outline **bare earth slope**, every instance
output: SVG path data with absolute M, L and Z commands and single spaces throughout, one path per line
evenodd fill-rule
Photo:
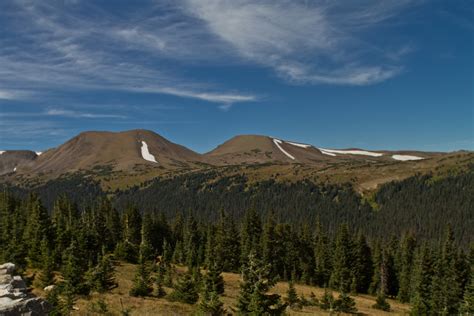
M 41 155 L 30 171 L 31 173 L 46 172 L 52 172 L 56 174 L 80 170 L 92 169 L 97 166 L 111 166 L 115 170 L 130 170 L 136 165 L 147 164 L 155 166 L 173 167 L 200 160 L 200 155 L 180 145 L 174 144 L 161 136 L 153 132 L 145 130 L 133 130 L 124 132 L 84 132 L 73 138 L 64 144 L 54 149 L 49 150 Z M 156 162 L 148 160 L 144 157 L 153 156 Z M 142 147 L 146 147 L 146 156 L 142 153 Z

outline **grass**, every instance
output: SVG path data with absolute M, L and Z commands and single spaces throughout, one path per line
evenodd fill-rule
M 121 311 L 125 309 L 129 310 L 131 315 L 141 316 L 156 315 L 191 315 L 196 309 L 198 305 L 191 305 L 174 302 L 170 302 L 164 298 L 148 297 L 144 298 L 132 297 L 128 295 L 131 288 L 136 269 L 135 265 L 124 263 L 117 266 L 116 275 L 116 280 L 119 286 L 104 294 L 94 293 L 86 297 L 79 297 L 75 304 L 76 309 L 71 315 L 100 315 L 92 310 L 92 306 L 102 299 L 106 304 L 109 312 L 108 315 L 121 315 Z M 392 308 L 392 312 L 385 312 L 373 309 L 371 306 L 375 303 L 375 297 L 367 295 L 352 296 L 361 315 L 406 315 L 409 311 L 409 305 L 400 303 L 393 300 L 388 300 Z M 232 273 L 223 273 L 225 284 L 225 292 L 221 299 L 224 303 L 227 310 L 230 314 L 235 314 L 234 310 L 238 296 L 239 290 L 240 275 Z M 318 299 L 322 297 L 325 289 L 306 285 L 296 284 L 295 288 L 299 296 L 303 295 L 308 299 L 312 291 Z M 330 315 L 330 313 L 322 310 L 317 307 L 305 307 L 300 310 L 288 310 L 287 315 Z M 273 293 L 277 293 L 285 297 L 289 285 L 285 282 L 279 282 L 272 290 Z M 177 267 L 177 273 L 183 273 L 186 269 L 182 267 Z M 40 290 L 34 290 L 35 293 L 39 295 L 45 294 Z M 169 288 L 164 288 L 168 294 L 173 291 Z M 333 295 L 337 298 L 339 293 L 333 291 Z

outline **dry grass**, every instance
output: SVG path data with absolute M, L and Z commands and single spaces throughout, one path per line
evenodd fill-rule
M 149 298 L 138 298 L 129 296 L 129 291 L 132 286 L 132 282 L 135 272 L 135 265 L 124 263 L 117 267 L 116 279 L 118 283 L 118 287 L 105 294 L 94 293 L 88 297 L 82 297 L 78 299 L 75 306 L 79 309 L 73 312 L 73 315 L 99 315 L 91 311 L 91 304 L 101 299 L 105 301 L 107 305 L 111 315 L 121 315 L 121 310 L 126 309 L 130 310 L 130 314 L 138 316 L 157 315 L 191 315 L 196 309 L 198 305 L 192 305 L 170 302 L 163 298 L 147 297 Z M 376 310 L 370 307 L 375 303 L 375 298 L 367 295 L 354 296 L 357 308 L 362 315 L 406 315 L 409 310 L 409 306 L 392 300 L 388 300 L 392 307 L 392 311 L 389 313 Z M 225 292 L 221 299 L 222 299 L 228 312 L 233 313 L 238 295 L 240 275 L 231 273 L 224 273 L 225 287 Z M 322 310 L 317 307 L 305 307 L 300 310 L 288 310 L 288 315 L 329 315 L 329 313 Z M 308 298 L 312 292 L 319 298 L 323 295 L 324 290 L 320 288 L 297 284 L 295 287 L 298 294 L 303 295 Z M 288 284 L 280 281 L 271 291 L 285 297 Z M 177 268 L 178 273 L 182 273 L 184 269 L 182 266 Z M 166 288 L 167 294 L 173 290 Z M 333 292 L 335 298 L 339 293 Z

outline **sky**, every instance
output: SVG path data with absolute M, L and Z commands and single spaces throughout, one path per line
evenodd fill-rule
M 83 131 L 94 130 L 120 131 L 134 129 L 150 129 L 175 142 L 202 153 L 238 134 L 261 134 L 330 148 L 403 149 L 434 151 L 474 150 L 474 2 L 470 0 L 356 0 L 267 1 L 249 0 L 113 0 L 1 0 L 0 5 L 0 150 L 27 149 L 40 151 L 59 145 Z

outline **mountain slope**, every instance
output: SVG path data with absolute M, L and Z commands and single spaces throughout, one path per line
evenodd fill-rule
M 24 150 L 14 150 L 12 151 L 0 151 L 0 175 L 2 175 L 15 172 L 25 167 L 30 167 L 38 156 L 38 154 L 32 151 Z
M 200 160 L 200 155 L 180 145 L 174 144 L 156 133 L 145 130 L 134 130 L 123 132 L 85 132 L 78 135 L 59 147 L 47 151 L 40 156 L 29 172 L 47 172 L 62 173 L 80 170 L 85 170 L 100 166 L 110 166 L 115 170 L 123 171 L 132 169 L 137 165 L 143 165 L 169 167 L 183 166 L 189 163 Z

